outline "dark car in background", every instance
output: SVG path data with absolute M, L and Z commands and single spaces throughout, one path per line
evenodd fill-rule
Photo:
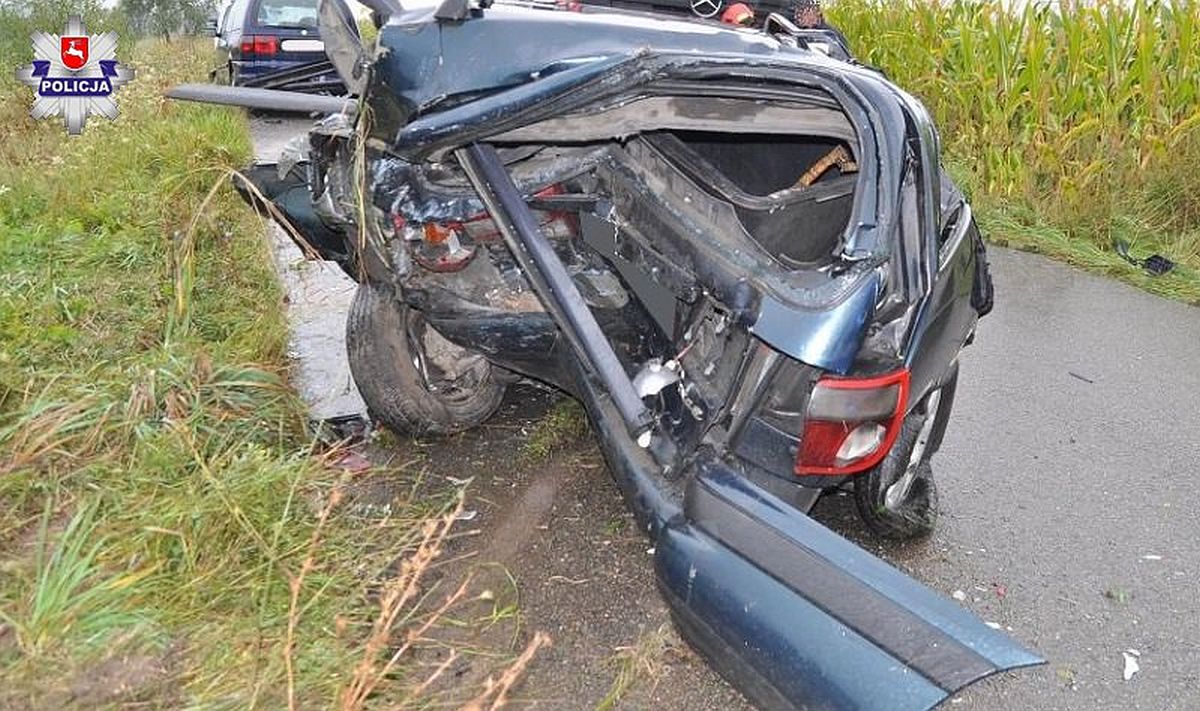
M 344 89 L 336 72 L 328 61 L 319 27 L 318 0 L 234 0 L 221 7 L 212 25 L 218 54 L 218 64 L 212 72 L 212 79 L 231 85 L 313 91 L 327 93 L 342 93 Z M 336 9 L 349 27 L 356 26 L 354 14 L 344 2 L 337 2 Z

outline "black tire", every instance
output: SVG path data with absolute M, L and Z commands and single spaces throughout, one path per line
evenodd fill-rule
M 929 398 L 907 415 L 897 438 L 888 454 L 878 466 L 854 478 L 855 501 L 861 518 L 874 535 L 895 540 L 911 540 L 928 536 L 934 529 L 937 517 L 938 494 L 930 462 L 930 458 L 940 443 L 940 435 L 952 401 L 953 383 L 942 389 L 950 391 L 941 396 L 945 409 L 932 414 L 935 420 L 926 436 L 931 446 L 927 446 L 918 462 L 913 462 L 913 452 L 924 426 L 931 416 L 927 409 Z M 887 490 L 904 475 L 911 464 L 915 469 L 915 474 L 907 493 L 902 499 L 889 506 L 887 502 Z
M 506 386 L 494 377 L 491 364 L 480 355 L 452 344 L 425 323 L 419 312 L 405 307 L 394 298 L 389 290 L 372 284 L 360 284 L 347 317 L 346 340 L 350 369 L 371 417 L 395 432 L 413 435 L 450 435 L 475 427 L 488 419 L 500 405 Z

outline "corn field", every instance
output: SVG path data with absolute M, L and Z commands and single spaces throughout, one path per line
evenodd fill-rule
M 862 62 L 876 66 L 927 104 L 941 128 L 944 155 L 977 194 L 1028 198 L 1043 206 L 1090 211 L 1132 200 L 1158 201 L 1153 207 L 1170 212 L 1184 210 L 1184 223 L 1200 224 L 1200 204 L 1194 192 L 1200 187 L 1193 164 L 1200 154 L 1200 3 L 1145 0 L 1011 4 L 998 1 L 836 0 L 829 8 L 830 20 L 846 33 Z

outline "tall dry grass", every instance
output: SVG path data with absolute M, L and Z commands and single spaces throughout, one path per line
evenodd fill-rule
M 328 451 L 307 432 L 304 406 L 287 384 L 286 319 L 262 225 L 230 187 L 230 176 L 251 159 L 246 121 L 237 110 L 167 102 L 161 92 L 175 83 L 203 77 L 212 58 L 210 42 L 144 43 L 120 58 L 137 66 L 137 79 L 118 93 L 121 115 L 115 123 L 93 118 L 82 136 L 68 139 L 61 123 L 29 119 L 30 91 L 0 76 L 13 96 L 0 110 L 0 708 L 52 708 L 95 670 L 147 658 L 164 678 L 97 701 L 95 705 L 131 703 L 157 707 L 317 708 L 398 703 L 423 704 L 424 671 L 409 679 L 414 650 L 462 594 L 434 603 L 422 574 L 441 550 L 453 503 L 436 496 L 397 502 L 384 516 L 369 518 L 340 503 L 351 485 Z M 371 473 L 407 481 L 403 472 Z

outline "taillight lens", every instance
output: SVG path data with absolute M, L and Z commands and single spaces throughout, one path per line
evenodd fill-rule
M 402 215 L 393 214 L 392 219 L 396 235 L 411 244 L 414 261 L 426 269 L 436 272 L 454 272 L 463 268 L 475 257 L 477 245 L 501 242 L 503 238 L 487 212 L 481 212 L 461 220 L 418 222 L 408 222 Z M 577 215 L 563 211 L 538 209 L 534 211 L 539 220 L 539 227 L 548 239 L 571 239 L 579 235 Z M 545 198 L 563 194 L 565 190 L 559 185 L 552 185 L 534 194 L 534 198 Z
M 875 466 L 887 454 L 899 433 L 906 407 L 910 380 L 909 372 L 903 369 L 885 375 L 862 378 L 825 376 L 818 380 L 809 398 L 804 429 L 795 468 L 797 474 L 845 475 L 860 472 Z
M 278 37 L 271 35 L 252 35 L 243 38 L 240 45 L 240 51 L 243 56 L 273 56 L 279 52 L 279 41 Z

